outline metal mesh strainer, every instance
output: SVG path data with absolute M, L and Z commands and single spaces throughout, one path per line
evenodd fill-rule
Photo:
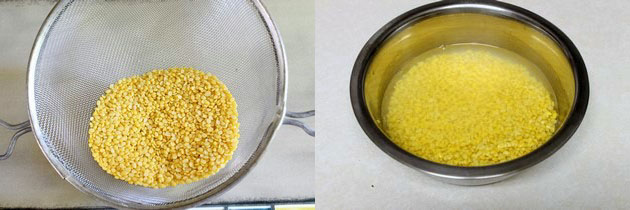
M 56 5 L 42 27 L 34 46 L 29 65 L 28 82 L 29 111 L 32 129 L 44 154 L 61 176 L 80 190 L 122 207 L 137 208 L 171 208 L 195 205 L 224 190 L 246 173 L 259 157 L 280 124 L 285 119 L 286 73 L 284 52 L 280 37 L 267 12 L 258 0 L 179 1 L 175 0 L 150 1 L 64 0 Z M 222 80 L 231 91 L 238 104 L 241 137 L 238 148 L 225 168 L 209 178 L 189 184 L 163 189 L 153 189 L 132 185 L 114 178 L 99 167 L 92 157 L 87 143 L 89 120 L 98 99 L 109 85 L 124 77 L 142 74 L 153 68 L 191 67 L 212 73 Z M 14 139 L 29 131 L 28 124 L 9 125 L 1 121 L 8 128 L 19 130 Z M 299 121 L 287 119 L 285 123 L 303 127 L 305 131 L 313 132 Z M 290 117 L 305 117 L 294 113 Z

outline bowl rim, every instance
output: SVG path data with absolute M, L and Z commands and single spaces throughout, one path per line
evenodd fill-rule
M 360 52 L 354 64 L 350 80 L 350 95 L 353 111 L 361 127 L 373 143 L 392 158 L 408 166 L 438 177 L 459 180 L 470 180 L 489 179 L 511 175 L 536 164 L 549 157 L 565 144 L 575 132 L 579 126 L 586 112 L 589 95 L 589 83 L 585 64 L 578 50 L 569 38 L 558 28 L 550 22 L 535 13 L 514 5 L 498 1 L 461 0 L 459 1 L 441 1 L 424 5 L 406 12 L 390 21 L 381 28 L 369 39 Z M 470 167 L 456 166 L 437 163 L 416 156 L 400 148 L 388 139 L 384 133 L 378 128 L 371 117 L 365 102 L 364 89 L 365 77 L 372 59 L 383 43 L 410 23 L 441 14 L 446 11 L 450 13 L 468 12 L 472 9 L 479 10 L 493 10 L 493 15 L 504 16 L 522 21 L 546 34 L 562 48 L 572 68 L 575 82 L 574 104 L 565 122 L 547 142 L 535 150 L 516 159 L 494 165 Z

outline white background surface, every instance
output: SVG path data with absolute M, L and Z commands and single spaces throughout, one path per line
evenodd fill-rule
M 314 139 L 295 127 L 282 126 L 265 153 L 251 172 L 236 186 L 216 199 L 213 203 L 314 199 Z M 53 0 L 0 1 L 0 118 L 13 123 L 21 122 L 28 119 L 26 104 L 26 67 L 32 44 L 41 24 L 53 5 Z M 19 139 L 13 155 L 7 161 L 0 161 L 0 207 L 83 207 L 107 205 L 80 192 L 58 176 L 42 154 L 30 132 Z M 306 111 L 314 108 L 314 62 L 313 58 L 314 48 L 314 2 L 310 0 L 263 0 L 282 33 L 287 52 L 289 68 L 289 82 L 288 111 Z M 0 127 L 0 153 L 4 153 L 12 133 Z M 305 121 L 314 126 L 315 120 L 311 118 Z
M 316 108 L 318 112 L 317 122 L 319 131 L 316 144 L 316 201 L 318 209 L 551 209 L 630 209 L 630 124 L 630 81 L 630 18 L 627 11 L 630 7 L 629 1 L 513 0 L 509 2 L 530 10 L 548 19 L 566 33 L 579 49 L 587 66 L 591 88 L 589 106 L 583 122 L 571 140 L 553 156 L 517 176 L 502 182 L 486 186 L 464 187 L 445 184 L 434 180 L 392 159 L 372 143 L 360 128 L 352 111 L 349 96 L 349 80 L 353 64 L 360 50 L 369 38 L 382 26 L 395 17 L 411 9 L 430 2 L 415 0 L 378 1 L 343 0 L 317 0 L 316 5 Z

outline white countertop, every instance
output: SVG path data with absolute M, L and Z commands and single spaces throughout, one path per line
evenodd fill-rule
M 238 185 L 215 199 L 213 203 L 273 201 L 290 201 L 314 199 L 314 138 L 304 134 L 300 128 L 283 126 L 279 131 L 256 166 Z M 28 119 L 26 104 L 26 67 L 32 44 L 38 30 L 53 4 L 51 0 L 24 0 L 20 1 L 0 1 L 0 118 L 13 123 L 21 122 Z M 42 154 L 32 134 L 26 134 L 17 143 L 14 153 L 8 160 L 0 161 L 0 207 L 91 207 L 108 205 L 80 192 L 58 176 Z M 313 57 L 314 49 L 314 2 L 310 0 L 293 1 L 273 0 L 263 0 L 282 33 L 287 52 L 289 68 L 289 80 L 288 111 L 306 111 L 314 108 L 314 62 Z M 4 153 L 12 133 L 0 127 L 0 153 Z M 315 120 L 311 118 L 305 121 L 314 126 Z
M 360 50 L 369 38 L 382 26 L 395 17 L 413 8 L 431 2 L 423 0 L 371 1 L 351 0 L 317 0 L 316 5 L 316 108 L 318 112 L 318 135 L 316 145 L 316 201 L 318 209 L 503 209 L 630 209 L 630 203 L 630 104 L 630 17 L 628 13 L 630 1 L 516 0 L 508 2 L 528 9 L 546 18 L 566 33 L 579 49 L 587 66 L 590 83 L 590 100 L 586 116 L 575 134 L 566 145 L 548 159 L 514 177 L 502 182 L 485 186 L 469 187 L 455 186 L 435 181 L 427 176 L 394 160 L 373 144 L 359 126 L 352 111 L 349 96 L 349 80 L 353 64 Z

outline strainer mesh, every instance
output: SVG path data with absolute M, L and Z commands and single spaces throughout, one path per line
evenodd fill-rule
M 229 179 L 250 159 L 263 140 L 265 132 L 269 129 L 281 108 L 280 101 L 284 76 L 280 69 L 273 41 L 264 19 L 253 2 L 244 0 L 172 1 L 109 1 L 77 0 L 61 2 L 59 6 L 64 9 L 50 17 L 55 20 L 44 39 L 34 71 L 33 84 L 34 107 L 31 116 L 37 119 L 38 140 L 48 148 L 48 157 L 62 164 L 55 166 L 79 182 L 86 190 L 117 203 L 134 207 L 145 205 L 154 206 L 173 204 L 200 196 Z M 224 82 L 236 99 L 238 106 L 241 137 L 233 158 L 223 170 L 207 179 L 193 183 L 164 189 L 151 189 L 133 185 L 115 179 L 100 168 L 93 159 L 87 143 L 89 120 L 98 99 L 109 85 L 122 78 L 142 74 L 154 68 L 191 67 L 212 73 Z

